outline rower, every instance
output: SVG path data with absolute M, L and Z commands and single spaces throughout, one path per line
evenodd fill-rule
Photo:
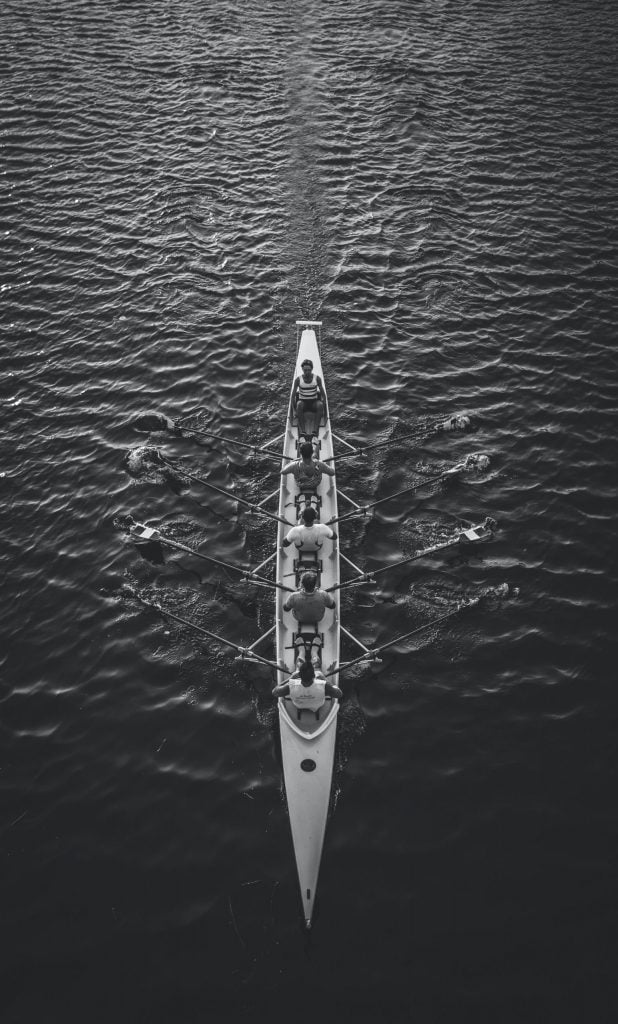
M 314 448 L 311 442 L 304 442 L 300 447 L 301 459 L 287 464 L 281 470 L 281 476 L 292 473 L 301 493 L 305 498 L 306 505 L 310 503 L 312 497 L 316 495 L 324 473 L 330 476 L 335 476 L 334 468 L 314 458 Z
M 292 407 L 297 416 L 299 435 L 303 435 L 310 442 L 312 434 L 307 431 L 306 414 L 310 413 L 314 415 L 313 428 L 313 434 L 317 435 L 322 416 L 326 403 L 326 398 L 321 378 L 313 373 L 313 362 L 309 359 L 304 359 L 301 365 L 302 375 L 295 380 L 292 393 Z
M 313 664 L 303 661 L 292 675 L 289 680 L 276 686 L 272 691 L 273 696 L 278 697 L 290 696 L 293 703 L 300 713 L 303 710 L 310 710 L 316 712 L 323 706 L 327 697 L 340 698 L 344 695 L 340 688 L 327 681 L 321 669 L 316 669 Z
M 327 524 L 316 523 L 317 511 L 311 506 L 307 506 L 303 509 L 301 520 L 297 526 L 291 528 L 282 542 L 284 548 L 289 547 L 292 543 L 303 553 L 314 552 L 320 549 L 325 538 L 333 540 L 337 539 L 336 534 Z
M 325 591 L 316 588 L 317 578 L 315 572 L 305 572 L 301 578 L 299 589 L 288 597 L 283 605 L 283 611 L 291 611 L 300 624 L 301 633 L 303 625 L 315 627 L 317 623 L 321 621 L 324 616 L 326 609 L 334 609 L 337 605 L 332 596 Z

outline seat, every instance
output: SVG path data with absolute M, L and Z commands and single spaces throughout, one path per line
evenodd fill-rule
M 301 638 L 305 646 L 305 652 L 307 655 L 307 646 L 311 646 L 316 637 L 319 637 L 322 647 L 324 643 L 324 634 L 318 630 L 318 623 L 298 623 L 297 631 L 293 634 L 292 644 L 285 648 L 291 650 L 296 650 L 297 642 Z
M 319 553 L 319 549 L 310 550 L 306 550 L 302 548 L 298 549 L 298 553 L 294 561 L 294 570 L 297 575 L 306 571 L 314 571 L 318 577 L 318 586 L 319 584 L 319 575 L 322 570 L 322 560 L 318 557 Z
M 321 447 L 321 441 L 315 432 L 312 434 L 312 443 L 314 447 L 315 456 L 319 458 Z M 295 439 L 296 445 L 297 455 L 297 459 L 301 459 L 300 448 L 302 444 L 306 443 L 304 439 L 305 435 L 300 435 Z
M 304 508 L 309 505 L 315 509 L 316 513 L 316 522 L 320 522 L 321 498 L 316 489 L 309 491 L 302 491 L 295 496 L 296 513 L 299 518 Z

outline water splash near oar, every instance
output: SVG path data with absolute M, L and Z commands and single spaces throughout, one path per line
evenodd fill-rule
M 180 433 L 180 429 L 176 425 L 170 418 L 160 413 L 147 413 L 139 416 L 133 421 L 133 426 L 137 431 L 146 433 L 157 432 L 169 432 Z
M 174 493 L 181 494 L 189 489 L 190 485 L 187 478 L 174 466 L 169 465 L 164 462 L 158 448 L 147 445 L 133 448 L 125 455 L 124 464 L 127 471 L 134 479 L 146 482 L 166 484 Z

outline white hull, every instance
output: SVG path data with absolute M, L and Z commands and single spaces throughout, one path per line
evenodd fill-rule
M 313 910 L 331 791 L 339 701 L 328 699 L 318 715 L 305 711 L 300 716 L 289 699 L 283 698 L 278 701 L 284 781 L 305 921 L 310 927 Z M 292 613 L 282 611 L 286 593 L 277 590 L 276 627 L 277 662 L 289 670 L 278 674 L 278 683 L 287 681 L 294 666 L 293 638 L 298 624 Z M 322 667 L 325 672 L 339 663 L 339 590 L 332 592 L 337 605 L 334 611 L 328 610 L 318 627 L 323 636 Z M 324 381 L 317 338 L 313 327 L 304 327 L 299 343 L 294 379 L 301 374 L 301 362 L 307 358 L 312 360 L 315 372 Z M 322 563 L 320 586 L 325 590 L 339 582 L 339 556 L 337 542 L 326 541 L 319 555 Z M 289 586 L 295 586 L 294 560 L 298 553 L 294 546 L 281 550 L 280 546 L 287 529 L 281 524 L 279 528 L 276 579 Z M 335 479 L 324 474 L 318 491 L 321 501 L 320 521 L 327 522 L 338 515 Z M 296 518 L 295 500 L 299 489 L 291 473 L 281 478 L 279 515 L 293 523 Z M 288 414 L 283 445 L 283 463 L 297 459 L 298 428 Z M 325 460 L 333 455 L 333 440 L 327 407 L 318 432 L 320 447 L 319 459 Z M 339 679 L 336 673 L 328 679 L 336 685 Z

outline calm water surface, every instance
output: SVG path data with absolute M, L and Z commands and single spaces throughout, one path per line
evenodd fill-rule
M 2 230 L 4 615 L 1 703 L 3 1022 L 181 1022 L 254 1019 L 432 1021 L 614 1020 L 616 873 L 615 753 L 616 445 L 618 270 L 618 16 L 610 0 L 478 0 L 239 2 L 5 1 L 2 10 Z M 150 411 L 177 418 L 199 407 L 206 428 L 251 443 L 278 434 L 293 371 L 296 318 L 323 319 L 325 375 L 337 432 L 364 445 L 406 433 L 419 417 L 466 412 L 475 432 L 377 449 L 362 464 L 342 461 L 339 483 L 363 502 L 409 487 L 417 464 L 443 467 L 476 450 L 490 455 L 491 469 L 385 503 L 371 520 L 341 529 L 343 551 L 368 566 L 402 557 L 451 530 L 458 516 L 499 521 L 492 544 L 415 563 L 344 599 L 346 621 L 368 645 L 382 642 L 503 581 L 520 593 L 497 608 L 478 607 L 385 654 L 383 664 L 349 674 L 341 725 L 334 797 L 311 941 L 303 934 L 267 671 L 240 666 L 222 645 L 205 645 L 133 600 L 137 588 L 239 643 L 251 643 L 270 623 L 270 597 L 192 559 L 172 556 L 163 568 L 141 560 L 115 519 L 130 512 L 225 560 L 255 564 L 271 549 L 271 528 L 196 483 L 178 493 L 158 477 L 128 474 L 126 454 L 144 442 L 241 496 L 263 497 L 276 486 L 276 468 L 232 446 L 135 431 L 136 417 Z

